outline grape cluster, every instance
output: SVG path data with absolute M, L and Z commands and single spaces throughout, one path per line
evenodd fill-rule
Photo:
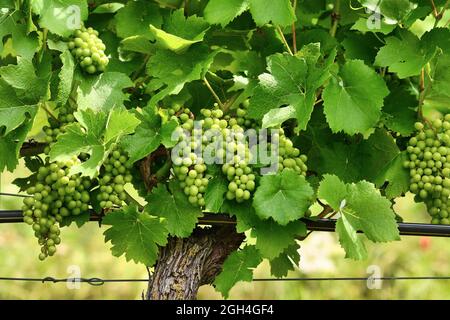
M 283 129 L 279 129 L 279 134 L 275 134 L 275 138 L 278 138 L 279 145 L 278 152 L 278 171 L 281 171 L 285 168 L 289 168 L 306 177 L 307 168 L 306 163 L 307 159 L 307 155 L 300 154 L 300 150 L 298 148 L 294 147 L 292 141 L 287 137 L 286 137 Z
M 404 162 L 404 167 L 409 169 L 410 173 L 410 191 L 416 195 L 414 199 L 418 202 L 422 201 L 426 204 L 429 214 L 431 215 L 433 224 L 450 224 L 449 216 L 450 204 L 449 198 L 450 194 L 450 114 L 446 114 L 444 119 L 437 119 L 430 123 L 423 123 L 419 122 L 415 123 L 416 133 L 409 141 L 407 148 L 408 160 Z
M 249 102 L 250 101 L 246 100 L 242 103 L 241 103 L 235 111 L 235 116 L 233 117 L 226 115 L 224 118 L 229 121 L 229 124 L 231 127 L 236 124 L 243 128 L 248 129 L 252 128 L 256 129 L 258 125 L 257 121 L 248 117 L 248 110 Z
M 132 165 L 129 161 L 129 157 L 120 147 L 114 144 L 111 152 L 104 162 L 100 172 L 99 183 L 99 188 L 100 192 L 97 196 L 97 201 L 98 199 L 101 208 L 110 209 L 115 205 L 120 206 L 125 199 L 126 201 L 127 195 L 124 189 L 124 184 L 132 182 L 132 175 L 130 171 Z
M 71 215 L 77 215 L 88 210 L 90 201 L 89 191 L 91 187 L 91 181 L 78 175 L 70 175 L 70 168 L 81 161 L 75 157 L 73 159 L 63 162 L 50 163 L 47 158 L 45 166 L 40 167 L 36 175 L 36 183 L 25 191 L 32 197 L 25 197 L 23 207 L 24 221 L 32 227 L 42 249 L 38 259 L 43 260 L 48 256 L 52 256 L 56 251 L 56 247 L 61 241 L 60 236 L 60 230 L 57 223 L 62 221 L 63 218 Z
M 206 166 L 202 157 L 198 157 L 196 152 L 201 148 L 202 138 L 201 133 L 193 129 L 194 122 L 191 116 L 191 111 L 187 108 L 176 105 L 170 108 L 168 112 L 172 119 L 178 120 L 179 126 L 177 129 L 179 138 L 178 143 L 178 156 L 172 159 L 173 163 L 173 171 L 175 176 L 180 182 L 180 186 L 191 204 L 203 207 L 205 204 L 204 194 L 209 181 L 206 175 Z M 190 134 L 185 134 L 186 132 Z
M 65 126 L 75 121 L 75 118 L 73 114 L 76 110 L 76 106 L 72 107 L 69 103 L 65 106 L 59 108 L 59 112 L 57 118 L 55 119 L 50 116 L 49 121 L 50 126 L 44 126 L 43 130 L 45 134 L 45 142 L 49 144 L 55 142 L 56 142 L 57 136 L 61 133 L 65 133 Z M 48 154 L 50 148 L 48 146 L 44 153 Z
M 72 54 L 80 64 L 80 65 L 87 73 L 92 74 L 104 71 L 109 62 L 109 60 L 104 51 L 106 48 L 103 42 L 98 36 L 98 32 L 91 27 L 87 28 L 83 27 L 80 29 L 75 31 L 73 36 L 68 43 L 68 46 Z
M 245 121 L 250 121 L 243 118 L 244 114 L 240 114 L 239 110 L 244 111 L 244 109 L 238 108 L 236 113 L 241 118 L 235 118 L 223 115 L 222 109 L 221 111 L 216 104 L 212 110 L 202 108 L 201 113 L 204 117 L 203 126 L 206 129 L 220 130 L 224 142 L 222 151 L 219 149 L 216 156 L 220 158 L 224 164 L 222 166 L 222 171 L 226 176 L 229 182 L 226 198 L 230 200 L 234 199 L 239 203 L 250 199 L 251 193 L 255 188 L 255 175 L 249 164 L 251 157 L 248 145 L 244 133 L 244 128 L 240 125 L 245 125 Z M 246 123 L 249 125 L 252 123 Z

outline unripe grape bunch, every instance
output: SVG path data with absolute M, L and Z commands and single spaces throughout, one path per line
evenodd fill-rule
M 108 64 L 109 60 L 104 51 L 106 47 L 102 40 L 98 36 L 98 32 L 91 27 L 87 28 L 83 27 L 80 29 L 75 31 L 68 44 L 69 49 L 74 57 L 79 63 L 83 70 L 90 74 L 94 74 L 98 72 L 103 72 Z
M 437 119 L 432 122 L 419 122 L 415 123 L 416 134 L 410 138 L 407 148 L 408 160 L 404 162 L 404 167 L 410 170 L 410 191 L 416 195 L 415 200 L 426 204 L 428 212 L 432 218 L 431 222 L 434 224 L 450 224 L 449 215 L 450 203 L 449 199 L 450 193 L 450 114 L 448 114 L 442 119 Z

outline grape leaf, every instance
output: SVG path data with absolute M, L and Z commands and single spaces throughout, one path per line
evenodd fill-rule
M 215 213 L 219 213 L 225 199 L 224 195 L 228 189 L 228 183 L 225 177 L 219 173 L 220 174 L 213 175 L 213 178 L 209 180 L 208 185 L 206 189 L 204 197 L 205 201 L 205 210 L 209 212 Z
M 298 266 L 300 259 L 300 255 L 298 251 L 300 246 L 296 243 L 291 245 L 282 253 L 277 257 L 271 260 L 270 259 L 271 274 L 276 277 L 279 278 L 287 276 L 288 272 L 295 270 Z
M 286 26 L 290 25 L 295 22 L 296 19 L 294 11 L 290 0 L 281 0 L 273 1 L 263 0 L 265 1 L 257 0 L 249 0 L 250 10 L 253 18 L 257 25 L 261 26 L 271 22 L 276 25 L 282 26 Z
M 209 28 L 209 24 L 202 18 L 195 16 L 196 15 L 185 18 L 183 9 L 180 9 L 173 12 L 164 24 L 163 29 L 150 25 L 150 29 L 153 35 L 156 40 L 156 44 L 162 47 L 178 53 L 183 52 L 193 44 L 202 41 L 206 32 Z
M 11 131 L 6 135 L 0 138 L 0 174 L 5 168 L 11 172 L 15 169 L 18 164 L 18 160 L 20 152 L 21 147 L 27 135 L 33 124 L 33 120 L 26 120 L 22 125 Z
M 80 164 L 71 167 L 71 174 L 81 173 L 86 176 L 93 177 L 99 170 L 107 154 L 106 153 L 111 147 L 111 141 L 115 141 L 125 135 L 132 133 L 139 122 L 135 117 L 126 110 L 116 109 L 111 110 L 108 114 L 102 111 L 96 112 L 90 109 L 78 111 L 75 115 L 78 122 L 67 126 L 64 134 L 59 135 L 57 141 L 51 147 L 49 155 L 52 161 L 65 161 L 77 156 L 81 153 L 88 153 L 90 156 L 88 160 Z M 112 122 L 112 125 L 107 124 Z
M 244 232 L 248 230 L 257 223 L 257 220 L 260 220 L 256 214 L 255 210 L 252 205 L 251 201 L 246 201 L 241 203 L 237 203 L 233 201 L 225 200 L 220 211 L 236 218 L 236 231 L 240 233 Z
M 170 193 L 166 186 L 161 184 L 156 188 L 153 189 L 151 194 L 146 197 L 148 203 L 145 210 L 153 215 L 165 218 L 167 231 L 169 231 L 170 235 L 178 237 L 188 237 L 194 229 L 198 221 L 198 218 L 202 216 L 200 208 L 189 203 L 188 199 L 179 185 L 178 181 L 173 180 L 169 182 Z
M 330 175 L 325 175 L 319 187 L 318 193 L 318 197 L 328 202 L 332 208 L 340 213 L 340 217 L 337 222 L 336 231 L 338 233 L 340 242 L 346 253 L 346 257 L 358 260 L 365 258 L 367 254 L 365 247 L 361 239 L 356 234 L 357 231 L 362 231 L 367 238 L 373 242 L 385 242 L 399 240 L 399 233 L 397 224 L 395 218 L 395 214 L 391 208 L 391 202 L 381 195 L 374 185 L 365 181 L 344 185 L 336 176 Z M 333 192 L 333 190 L 338 190 L 338 192 Z
M 75 30 L 80 28 L 82 21 L 86 19 L 88 15 L 87 0 L 36 0 L 31 2 L 33 12 L 40 15 L 39 24 L 42 28 L 46 28 L 51 32 L 64 37 L 70 36 Z
M 309 169 L 320 174 L 332 173 L 336 175 L 345 182 L 356 182 L 363 179 L 373 182 L 377 174 L 399 153 L 399 149 L 395 141 L 390 133 L 383 129 L 376 129 L 367 140 L 355 138 L 349 143 L 348 137 L 342 133 L 336 134 L 332 134 L 331 129 L 325 125 L 324 117 L 319 108 L 313 115 L 306 132 L 302 134 L 303 140 L 310 141 L 309 144 L 303 144 L 302 149 L 308 156 L 308 160 L 307 164 Z
M 408 31 L 402 30 L 398 35 L 386 38 L 386 45 L 380 49 L 376 57 L 375 64 L 379 66 L 389 67 L 389 71 L 397 73 L 398 77 L 402 79 L 420 74 L 421 70 L 433 57 L 436 51 L 435 46 L 430 46 L 425 42 L 421 42 L 415 35 Z
M 30 60 L 21 57 L 17 57 L 17 65 L 10 64 L 6 66 L 0 67 L 0 75 L 4 81 L 14 88 L 17 96 L 23 103 L 21 104 L 35 104 L 46 97 L 50 75 L 50 74 L 40 77 L 36 76 L 35 68 Z
M 259 220 L 253 228 L 252 230 L 252 234 L 256 239 L 256 247 L 264 258 L 273 259 L 279 256 L 287 248 L 295 243 L 297 237 L 306 236 L 307 232 L 306 225 L 300 221 L 293 221 L 284 226 L 277 223 L 272 219 L 266 220 Z
M 127 261 L 132 260 L 137 263 L 142 263 L 149 267 L 155 264 L 159 250 L 159 246 L 164 246 L 167 244 L 168 232 L 164 224 L 158 218 L 150 216 L 146 211 L 139 212 L 135 206 L 126 206 L 122 209 L 111 212 L 103 218 L 102 223 L 105 225 L 111 225 L 111 227 L 104 232 L 105 242 L 111 242 L 112 246 L 111 250 L 113 255 L 118 257 L 124 255 Z
M 124 7 L 124 4 L 115 2 L 111 2 L 113 3 L 105 3 L 97 6 L 92 12 L 92 13 L 96 14 L 113 13 L 117 12 L 120 9 Z
M 90 212 L 88 211 L 89 212 L 84 212 L 78 215 L 71 215 L 63 217 L 62 221 L 60 222 L 60 226 L 62 227 L 69 226 L 73 223 L 75 223 L 78 228 L 80 228 L 85 224 L 90 221 Z
M 289 169 L 284 169 L 282 172 L 275 175 L 266 175 L 261 178 L 260 185 L 254 195 L 253 205 L 258 216 L 262 219 L 272 218 L 281 225 L 286 225 L 290 222 L 302 218 L 312 203 L 314 195 L 314 191 L 304 177 Z
M 299 130 L 305 129 L 310 117 L 316 97 L 316 90 L 327 80 L 330 75 L 328 71 L 332 64 L 334 59 L 334 53 L 323 63 L 319 63 L 320 52 L 320 48 L 318 44 L 308 44 L 295 56 L 278 53 L 268 57 L 268 71 L 271 73 L 264 73 L 259 76 L 259 84 L 254 90 L 248 110 L 249 116 L 255 119 L 262 119 L 264 115 L 272 109 L 277 108 L 283 105 L 292 105 L 295 109 Z
M 212 62 L 216 52 L 209 52 L 207 47 L 200 45 L 190 47 L 184 54 L 177 54 L 169 50 L 159 50 L 148 60 L 147 69 L 148 74 L 155 78 L 149 82 L 149 87 L 159 87 L 164 83 L 165 87 L 152 97 L 149 104 L 154 105 L 159 101 L 165 97 L 172 94 L 178 94 L 183 88 L 186 83 L 203 78 Z
M 379 32 L 386 35 L 390 33 L 395 29 L 396 25 L 394 24 L 388 24 L 383 20 L 385 19 L 370 19 L 362 17 L 355 22 L 351 28 L 351 30 L 355 30 L 359 31 L 364 34 L 365 33 L 371 32 L 376 33 L 374 32 Z
M 442 54 L 437 57 L 432 61 L 431 66 L 431 74 L 432 80 L 431 84 L 428 78 L 425 80 L 427 85 L 431 85 L 431 90 L 427 94 L 425 99 L 427 103 L 430 102 L 436 102 L 441 105 L 448 107 L 448 101 L 450 101 L 450 54 Z
M 238 16 L 240 15 L 249 8 L 249 0 L 230 0 L 226 1 L 220 0 L 210 0 L 204 10 L 204 14 L 206 21 L 212 24 L 220 24 L 223 28 L 227 25 Z
M 388 183 L 385 189 L 386 197 L 390 199 L 400 196 L 409 190 L 410 178 L 409 171 L 404 168 L 403 165 L 404 161 L 408 160 L 406 153 L 402 152 L 397 155 L 393 160 L 389 162 L 377 176 L 375 180 L 377 187 L 381 188 L 386 182 Z
M 8 86 L 3 79 L 0 79 L 0 136 L 5 135 L 21 126 L 27 119 L 34 119 L 38 108 L 34 105 L 22 105 L 21 101 L 17 98 L 15 93 L 12 87 Z M 5 128 L 4 131 L 1 131 L 2 128 Z
M 67 101 L 72 90 L 72 86 L 74 74 L 75 64 L 74 60 L 71 53 L 67 50 L 60 54 L 61 60 L 63 64 L 59 73 L 59 79 L 60 81 L 58 87 L 57 99 L 56 100 L 60 105 L 64 105 Z
M 295 110 L 293 106 L 288 106 L 286 107 L 272 109 L 269 111 L 263 116 L 262 123 L 261 127 L 263 128 L 278 127 L 284 122 L 287 120 L 295 117 Z
M 81 82 L 77 90 L 78 94 L 77 101 L 79 110 L 91 109 L 95 111 L 103 111 L 107 112 L 111 109 L 122 106 L 127 97 L 122 90 L 126 88 L 134 86 L 131 81 L 125 74 L 117 72 L 106 72 L 97 76 L 84 79 Z
M 126 38 L 132 36 L 142 36 L 150 40 L 154 39 L 149 28 L 150 24 L 159 28 L 162 24 L 163 20 L 158 6 L 147 1 L 139 0 L 141 1 L 128 1 L 125 7 L 121 8 L 116 14 L 115 16 L 117 35 L 122 38 Z
M 245 281 L 250 282 L 253 278 L 253 269 L 257 267 L 261 263 L 262 259 L 257 249 L 254 246 L 248 245 L 242 249 L 234 252 L 229 255 L 223 264 L 221 273 L 215 277 L 213 285 L 215 286 L 216 290 L 220 292 L 224 298 L 228 298 L 229 292 L 234 285 L 240 281 Z
M 367 66 L 360 60 L 348 60 L 340 70 L 338 77 L 333 77 L 330 82 L 325 88 L 322 95 L 324 102 L 324 111 L 328 122 L 333 132 L 337 132 L 342 131 L 350 135 L 358 133 L 365 133 L 374 126 L 381 116 L 381 109 L 383 105 L 383 99 L 388 95 L 389 91 L 382 78 L 372 69 Z
M 386 127 L 404 136 L 409 136 L 414 130 L 414 124 L 417 118 L 415 109 L 418 104 L 417 98 L 409 91 L 407 86 L 393 85 L 395 86 L 390 86 L 390 93 L 385 100 L 383 110 L 383 116 Z
M 339 241 L 346 253 L 346 258 L 350 258 L 356 260 L 363 260 L 367 258 L 367 250 L 361 238 L 357 235 L 357 231 L 353 225 L 349 221 L 347 214 L 352 214 L 350 211 L 346 211 L 347 215 L 343 213 L 336 223 L 336 231 L 339 237 Z
M 150 107 L 143 108 L 141 113 L 137 113 L 137 117 L 142 121 L 136 129 L 134 134 L 123 138 L 121 143 L 124 149 L 126 150 L 130 157 L 130 162 L 135 162 L 143 158 L 151 153 L 158 148 L 161 143 L 168 147 L 173 147 L 176 142 L 172 140 L 172 134 L 177 126 L 177 122 L 174 120 L 164 123 L 163 124 L 161 118 L 154 109 Z

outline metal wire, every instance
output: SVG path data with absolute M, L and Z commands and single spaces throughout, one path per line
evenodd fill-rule
M 253 282 L 264 282 L 303 281 L 376 281 L 374 280 L 392 281 L 401 280 L 399 281 L 410 280 L 429 280 L 446 281 L 450 280 L 450 276 L 398 276 L 400 277 L 392 276 L 387 276 L 385 277 L 306 277 L 284 278 L 257 278 L 253 279 Z M 17 277 L 0 277 L 0 281 L 13 281 L 32 282 L 51 283 L 74 282 L 86 283 L 93 286 L 100 286 L 109 283 L 138 282 L 148 282 L 150 279 L 126 279 L 128 278 L 120 279 L 121 278 L 113 279 L 105 279 L 96 277 L 90 278 L 57 278 L 51 277 L 39 278 Z
M 444 237 L 450 237 L 450 225 L 439 225 L 415 223 L 398 223 L 398 228 L 401 236 L 421 236 Z M 336 219 L 319 219 L 315 220 L 305 219 L 301 219 L 306 225 L 308 230 L 313 231 L 335 232 Z M 204 213 L 203 217 L 199 218 L 199 224 L 206 225 L 213 225 L 236 224 L 236 220 L 227 215 L 210 213 Z M 22 210 L 0 210 L 0 223 L 18 223 L 23 222 Z M 91 214 L 90 221 L 101 221 L 101 216 L 91 210 Z

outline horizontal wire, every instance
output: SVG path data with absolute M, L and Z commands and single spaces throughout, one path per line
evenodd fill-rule
M 256 282 L 268 282 L 301 281 L 370 281 L 381 280 L 385 281 L 406 280 L 450 280 L 450 276 L 401 276 L 397 277 L 393 276 L 387 276 L 385 277 L 307 277 L 285 278 L 256 278 L 251 281 Z M 133 282 L 148 282 L 150 279 L 126 279 L 128 278 L 120 279 L 104 279 L 95 277 L 93 278 L 55 278 L 51 277 L 39 278 L 15 277 L 0 277 L 0 281 L 13 281 L 50 283 L 75 282 L 86 283 L 93 286 L 98 286 L 103 285 L 106 283 Z
M 419 236 L 442 237 L 450 237 L 450 225 L 440 225 L 417 223 L 398 223 L 398 228 L 401 236 Z M 332 219 L 306 219 L 304 218 L 300 220 L 305 223 L 308 230 L 312 231 L 335 232 L 336 222 L 338 220 Z M 215 225 L 236 224 L 236 220 L 228 215 L 215 213 L 210 213 L 204 212 L 204 216 L 199 218 L 198 224 L 203 225 Z M 23 222 L 23 214 L 21 210 L 0 210 L 0 223 L 18 223 Z M 90 221 L 101 221 L 102 216 L 91 210 L 91 214 Z
M 0 192 L 0 196 L 4 196 L 19 197 L 24 198 L 29 197 L 33 197 L 33 195 L 18 194 L 10 193 Z

